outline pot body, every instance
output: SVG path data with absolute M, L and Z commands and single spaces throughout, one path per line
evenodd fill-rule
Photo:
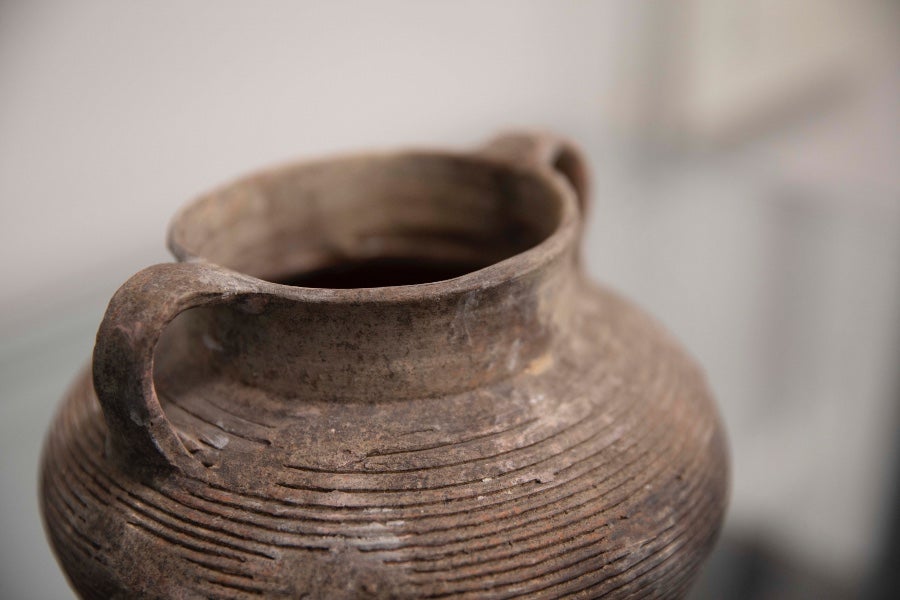
M 434 283 L 338 292 L 272 284 L 185 254 L 195 250 L 173 224 L 175 253 L 186 262 L 144 270 L 118 292 L 99 331 L 93 367 L 78 378 L 63 402 L 47 439 L 41 475 L 42 504 L 48 536 L 73 587 L 85 598 L 329 598 L 682 597 L 714 542 L 727 502 L 727 459 L 721 426 L 702 375 L 691 359 L 654 321 L 617 295 L 584 279 L 577 258 L 578 221 L 574 190 L 585 192 L 580 170 L 569 170 L 570 187 L 539 159 L 547 138 L 505 138 L 477 161 L 517 164 L 521 172 L 541 171 L 546 193 L 560 201 L 550 233 L 535 246 L 467 276 Z M 510 181 L 483 180 L 509 193 Z M 540 185 L 522 180 L 523 191 Z

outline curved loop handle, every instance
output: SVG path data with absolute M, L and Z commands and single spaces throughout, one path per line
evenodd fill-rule
M 153 382 L 153 361 L 154 351 L 162 331 L 178 314 L 190 308 L 239 302 L 253 297 L 268 296 L 262 290 L 260 281 L 217 266 L 200 263 L 167 263 L 149 267 L 136 274 L 120 287 L 111 300 L 98 331 L 93 356 L 93 374 L 94 386 L 109 429 L 111 451 L 131 465 L 162 469 L 192 470 L 201 464 L 189 454 L 162 410 Z
M 503 160 L 529 168 L 553 170 L 562 175 L 575 192 L 583 224 L 587 214 L 590 192 L 589 169 L 583 153 L 573 142 L 561 136 L 545 132 L 512 132 L 496 137 L 482 148 L 481 154 L 487 156 Z

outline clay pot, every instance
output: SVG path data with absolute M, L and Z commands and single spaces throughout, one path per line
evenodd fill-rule
M 288 166 L 239 181 L 191 203 L 176 216 L 168 242 L 179 262 L 147 267 L 116 292 L 99 329 L 92 364 L 67 394 L 46 441 L 41 480 L 42 507 L 49 539 L 73 587 L 85 598 L 505 598 L 509 597 L 678 598 L 684 594 L 716 537 L 726 503 L 727 462 L 719 420 L 699 369 L 661 327 L 622 298 L 586 280 L 577 257 L 586 187 L 585 164 L 572 145 L 549 136 L 511 135 L 477 153 L 407 152 L 353 156 Z

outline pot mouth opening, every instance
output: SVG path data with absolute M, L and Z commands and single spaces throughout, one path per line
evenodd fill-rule
M 291 165 L 247 177 L 195 200 L 176 214 L 169 231 L 169 247 L 180 261 L 207 261 L 291 290 L 328 290 L 335 293 L 387 288 L 410 292 L 453 281 L 459 286 L 482 285 L 493 276 L 513 276 L 558 254 L 574 236 L 578 210 L 572 189 L 552 174 L 474 155 L 420 152 L 405 152 L 351 156 Z

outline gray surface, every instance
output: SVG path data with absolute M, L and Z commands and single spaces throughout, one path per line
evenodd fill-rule
M 42 600 L 74 598 L 44 538 L 37 498 L 37 474 L 43 438 L 57 403 L 70 381 L 89 355 L 101 308 L 95 304 L 80 313 L 50 317 L 45 324 L 36 326 L 26 334 L 3 337 L 0 354 L 0 479 L 0 595 L 5 600 L 33 599 Z

